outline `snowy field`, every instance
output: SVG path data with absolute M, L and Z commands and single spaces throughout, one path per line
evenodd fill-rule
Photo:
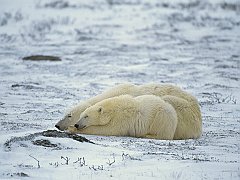
M 125 179 L 195 179 L 240 179 L 240 0 L 161 0 L 73 0 L 0 0 L 0 147 L 0 179 Z M 55 123 L 62 118 L 66 110 L 80 101 L 96 95 L 106 89 L 122 82 L 129 82 L 140 84 L 151 82 L 162 83 L 170 83 L 178 85 L 198 98 L 200 103 L 203 116 L 203 133 L 201 138 L 196 140 L 170 141 L 143 139 L 124 137 L 107 137 L 83 135 L 94 143 L 78 142 L 68 138 L 57 138 L 41 136 L 27 138 L 31 134 L 54 128 Z M 27 61 L 22 58 L 31 55 L 49 55 L 61 57 L 61 61 Z M 12 137 L 18 140 L 8 143 Z

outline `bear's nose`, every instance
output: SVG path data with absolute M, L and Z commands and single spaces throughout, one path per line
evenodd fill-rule
M 55 125 L 56 128 L 60 130 L 60 126 L 59 125 Z
M 77 128 L 80 126 L 77 124 L 73 125 Z

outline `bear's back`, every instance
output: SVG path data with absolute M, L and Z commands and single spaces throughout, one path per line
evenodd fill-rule
M 143 95 L 134 98 L 139 106 L 139 110 L 141 114 L 147 118 L 148 116 L 152 116 L 158 112 L 163 110 L 167 110 L 170 113 L 175 112 L 174 108 L 169 104 L 164 101 L 161 97 L 153 95 Z
M 189 103 L 194 102 L 192 103 L 197 103 L 198 102 L 196 98 L 187 92 L 181 89 L 180 87 L 169 84 L 157 84 L 151 83 L 153 84 L 147 84 L 139 86 L 139 90 L 140 94 L 144 94 L 143 93 L 147 94 L 151 94 L 162 97 L 162 96 L 169 95 L 178 97 L 187 100 Z

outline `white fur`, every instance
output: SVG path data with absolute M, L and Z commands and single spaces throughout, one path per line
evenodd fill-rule
M 64 130 L 78 122 L 80 116 L 82 112 L 83 112 L 89 107 L 105 99 L 121 95 L 127 94 L 131 95 L 135 97 L 143 95 L 155 95 L 161 97 L 168 96 L 172 96 L 180 98 L 185 102 L 180 104 L 184 104 L 188 106 L 191 113 L 187 115 L 189 118 L 193 117 L 193 121 L 192 119 L 191 122 L 195 122 L 197 125 L 196 135 L 193 137 L 192 136 L 180 135 L 178 137 L 182 136 L 192 138 L 199 137 L 202 131 L 202 122 L 200 109 L 196 98 L 179 88 L 179 87 L 167 84 L 147 84 L 143 85 L 125 84 L 121 84 L 114 87 L 96 96 L 85 101 L 80 103 L 75 107 L 61 120 L 56 124 L 60 130 Z M 178 119 L 182 119 L 181 114 L 179 109 L 176 109 L 178 113 Z M 167 97 L 165 100 L 171 102 Z M 189 110 L 185 110 L 184 113 L 186 112 Z M 174 104 L 177 106 L 177 102 Z M 181 123 L 183 127 L 184 123 Z M 180 125 L 178 129 L 181 127 Z M 183 101 L 178 101 L 181 102 Z
M 80 121 L 77 124 L 84 129 L 76 131 L 79 133 L 88 134 L 103 135 L 126 136 L 149 138 L 162 139 L 173 139 L 177 125 L 177 114 L 174 108 L 169 104 L 163 101 L 160 97 L 152 95 L 145 95 L 134 97 L 127 95 L 123 95 L 121 96 L 115 97 L 104 100 L 86 109 L 81 115 Z

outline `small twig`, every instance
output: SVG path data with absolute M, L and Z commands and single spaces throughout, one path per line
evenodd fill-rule
M 97 171 L 97 167 L 96 169 L 93 164 L 91 168 L 90 166 L 89 169 L 94 169 L 92 170 Z
M 93 169 L 95 171 L 99 170 L 103 170 L 103 165 L 99 166 L 99 164 L 96 168 L 93 164 L 91 168 L 90 166 L 89 169 Z
M 78 162 L 82 162 L 81 161 L 82 158 L 77 158 L 79 159 L 73 162 L 74 164 Z
M 86 165 L 85 160 L 85 158 L 83 157 L 81 162 L 80 163 L 81 166 L 85 166 Z
M 122 161 L 125 160 L 128 155 L 129 157 L 129 154 L 122 153 Z
M 137 158 L 135 158 L 131 156 L 128 154 L 122 153 L 122 161 L 126 160 L 124 159 L 136 160 L 141 161 L 141 159 Z
M 29 156 L 38 162 L 38 168 L 40 168 L 40 161 L 31 155 L 29 155 Z
M 61 155 L 61 159 L 63 159 L 67 162 L 64 164 L 68 165 L 70 158 L 66 157 L 66 158 L 62 156 Z
M 81 158 L 78 158 L 77 161 L 72 162 L 75 163 L 82 161 L 81 160 Z
M 78 158 L 78 160 L 72 163 L 76 163 L 79 162 L 80 166 L 83 167 L 81 166 L 86 166 L 85 158 L 84 157 L 82 158 Z
M 59 166 L 59 163 L 57 162 L 53 163 L 49 163 L 49 165 L 51 165 L 55 167 L 55 168 Z
M 103 165 L 99 166 L 98 165 L 98 170 L 103 170 L 103 168 L 104 170 Z
M 115 156 L 113 154 L 113 161 L 111 163 L 109 159 L 108 158 L 108 162 L 105 162 L 110 166 L 116 162 L 115 160 Z

